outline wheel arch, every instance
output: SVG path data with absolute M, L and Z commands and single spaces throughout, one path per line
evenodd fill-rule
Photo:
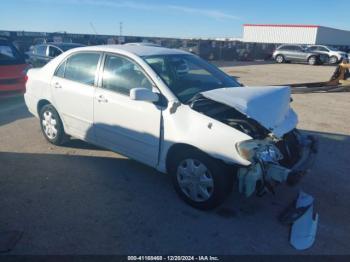
M 40 112 L 42 108 L 46 105 L 50 104 L 52 103 L 48 100 L 46 99 L 42 99 L 38 101 L 37 106 L 37 112 L 40 117 Z
M 311 57 L 314 57 L 318 60 L 320 60 L 320 55 L 316 54 L 309 54 L 307 58 L 307 62 Z
M 168 150 L 166 156 L 165 164 L 166 172 L 169 173 L 171 162 L 172 158 L 177 154 L 181 153 L 181 151 L 186 150 L 195 150 L 200 152 L 208 156 L 209 157 L 218 161 L 224 165 L 228 167 L 238 167 L 238 164 L 235 165 L 234 163 L 227 163 L 221 159 L 215 157 L 192 145 L 184 143 L 176 143 L 172 145 L 171 146 Z
M 56 111 L 62 123 L 64 131 L 66 132 L 66 130 L 67 130 L 65 121 L 62 118 L 60 114 L 57 110 L 56 108 L 49 100 L 45 99 L 42 99 L 38 101 L 37 106 L 37 113 L 40 119 L 40 112 L 42 108 L 46 105 L 51 105 Z

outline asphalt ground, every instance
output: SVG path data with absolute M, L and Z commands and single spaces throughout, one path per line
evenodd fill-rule
M 0 100 L 0 234 L 11 229 L 23 232 L 22 237 L 8 254 L 141 254 L 145 255 L 166 254 L 214 254 L 350 254 L 350 196 L 349 192 L 350 176 L 349 154 L 350 150 L 350 93 L 328 93 L 324 94 L 303 94 L 293 95 L 293 106 L 299 116 L 301 130 L 316 135 L 320 141 L 320 149 L 314 168 L 296 187 L 278 186 L 275 195 L 269 194 L 262 197 L 253 196 L 249 198 L 239 195 L 237 188 L 222 206 L 212 211 L 198 211 L 184 204 L 174 192 L 170 177 L 122 156 L 75 139 L 61 147 L 52 146 L 42 136 L 38 120 L 29 114 L 21 97 Z M 223 69 L 238 77 L 241 82 L 251 85 L 264 85 L 327 80 L 334 71 L 334 67 L 314 67 L 306 65 L 251 64 L 232 67 L 226 64 Z M 301 189 L 315 197 L 315 208 L 321 217 L 314 247 L 304 251 L 297 251 L 289 243 L 289 227 L 279 223 L 278 216 L 295 198 Z

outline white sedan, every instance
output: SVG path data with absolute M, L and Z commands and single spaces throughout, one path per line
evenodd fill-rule
M 43 134 L 48 141 L 58 146 L 72 136 L 119 153 L 155 168 L 161 172 L 171 174 L 177 192 L 185 201 L 196 208 L 207 209 L 215 207 L 224 201 L 232 189 L 234 178 L 238 178 L 239 190 L 247 196 L 273 190 L 273 184 L 284 181 L 295 182 L 308 168 L 316 151 L 316 144 L 313 137 L 302 135 L 296 130 L 297 116 L 290 107 L 290 87 L 243 87 L 234 79 L 195 55 L 183 51 L 154 46 L 132 45 L 110 45 L 77 48 L 64 53 L 54 59 L 42 68 L 29 70 L 25 96 L 26 104 L 30 112 L 40 119 L 40 123 Z

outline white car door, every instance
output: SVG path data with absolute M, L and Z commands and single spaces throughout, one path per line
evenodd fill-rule
M 92 128 L 93 120 L 93 101 L 96 79 L 96 74 L 101 54 L 92 52 L 81 52 L 72 55 L 65 60 L 60 66 L 52 79 L 51 84 L 52 88 L 54 105 L 58 111 L 65 125 L 67 133 L 82 139 L 88 140 L 92 140 L 93 136 Z
M 103 146 L 144 163 L 152 166 L 156 166 L 158 162 L 159 141 L 161 116 L 161 108 L 153 103 L 149 102 L 131 100 L 129 97 L 129 92 L 132 88 L 141 87 L 153 89 L 151 82 L 140 67 L 134 62 L 125 57 L 106 54 L 104 62 L 104 67 L 101 73 L 101 80 L 99 86 L 95 91 L 94 106 L 94 127 L 97 143 Z

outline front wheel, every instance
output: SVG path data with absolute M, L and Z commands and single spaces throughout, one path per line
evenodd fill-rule
M 174 156 L 171 162 L 170 171 L 176 191 L 185 202 L 198 209 L 211 209 L 216 207 L 222 203 L 227 197 L 231 191 L 233 186 L 233 175 L 228 172 L 227 168 L 224 164 L 197 150 L 193 149 L 187 149 L 180 153 Z
M 318 61 L 317 57 L 313 56 L 312 56 L 308 59 L 308 63 L 311 65 L 315 65 L 319 62 Z
M 59 115 L 53 106 L 49 104 L 46 104 L 40 111 L 40 123 L 42 132 L 45 138 L 51 143 L 55 145 L 61 145 L 64 141 L 66 137 L 66 135 L 64 131 L 62 122 L 59 116 Z
M 338 58 L 335 56 L 331 56 L 329 59 L 329 63 L 331 64 L 335 64 L 338 63 Z

